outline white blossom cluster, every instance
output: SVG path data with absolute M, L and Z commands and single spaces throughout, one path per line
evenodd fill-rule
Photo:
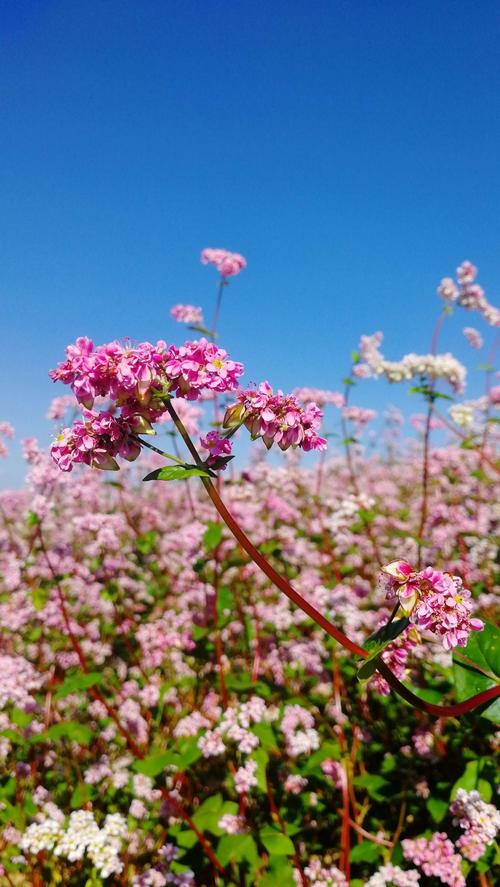
M 34 823 L 29 826 L 22 837 L 20 845 L 22 850 L 36 855 L 42 850 L 52 851 L 55 855 L 66 859 L 70 862 L 81 861 L 86 853 L 102 878 L 106 878 L 113 874 L 119 874 L 124 868 L 119 856 L 126 831 L 126 822 L 123 816 L 118 813 L 107 815 L 101 830 L 95 821 L 92 811 L 79 810 L 71 813 L 67 827 L 65 829 L 60 818 L 46 817 L 40 822 Z
M 466 369 L 451 353 L 418 355 L 414 353 L 407 354 L 399 361 L 387 361 L 379 350 L 383 337 L 381 333 L 376 333 L 372 336 L 361 336 L 360 351 L 363 360 L 371 375 L 375 377 L 384 377 L 390 382 L 398 382 L 422 376 L 435 380 L 440 379 L 446 380 L 455 392 L 459 393 L 464 390 L 466 377 Z
M 416 869 L 407 870 L 403 870 L 399 867 L 391 864 L 387 864 L 381 868 L 366 882 L 365 887 L 386 887 L 386 885 L 393 885 L 393 887 L 411 887 L 419 884 L 420 874 Z
M 483 801 L 478 791 L 474 790 L 469 792 L 463 789 L 458 789 L 455 799 L 450 806 L 450 812 L 454 815 L 453 824 L 461 827 L 465 833 L 456 843 L 463 856 L 474 862 L 486 852 L 486 847 L 493 843 L 500 828 L 500 811 L 494 806 Z

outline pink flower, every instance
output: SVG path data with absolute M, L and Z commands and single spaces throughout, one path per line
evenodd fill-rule
M 209 466 L 213 466 L 217 465 L 219 457 L 230 455 L 232 448 L 230 440 L 221 436 L 218 431 L 209 431 L 205 437 L 200 437 L 200 444 L 202 448 L 209 451 L 209 455 L 207 462 Z M 224 469 L 227 465 L 220 466 Z
M 197 307 L 190 304 L 185 305 L 177 304 L 171 308 L 170 315 L 178 322 L 203 326 L 203 315 L 201 307 Z
M 474 349 L 479 350 L 483 347 L 483 340 L 480 333 L 474 328 L 470 327 L 465 327 L 463 331 L 466 338 L 469 343 Z
M 205 248 L 201 254 L 201 260 L 202 264 L 213 264 L 217 269 L 222 277 L 226 278 L 230 276 L 234 276 L 246 267 L 246 261 L 244 257 L 237 253 L 229 252 L 223 249 L 219 249 Z
M 388 597 L 398 597 L 401 608 L 414 624 L 439 636 L 446 650 L 450 650 L 457 646 L 466 646 L 470 631 L 481 631 L 485 626 L 480 619 L 470 617 L 473 607 L 469 590 L 463 588 L 462 581 L 459 577 L 428 567 L 421 571 L 414 571 L 406 561 L 395 561 L 383 568 L 381 582 L 385 589 Z
M 140 454 L 140 444 L 130 437 L 132 430 L 131 423 L 115 418 L 108 412 L 84 410 L 83 419 L 75 421 L 72 427 L 64 429 L 51 447 L 51 456 L 61 470 L 70 472 L 74 464 L 83 463 L 96 468 L 116 470 L 118 466 L 114 457 L 119 455 L 131 462 Z
M 427 877 L 435 877 L 450 887 L 465 887 L 465 881 L 461 868 L 461 857 L 454 852 L 454 846 L 445 833 L 437 832 L 429 839 L 422 837 L 414 840 L 406 839 L 402 841 L 402 845 L 404 857 L 412 861 L 415 865 L 419 866 Z
M 282 451 L 291 447 L 300 447 L 305 451 L 326 449 L 327 441 L 316 434 L 323 414 L 315 403 L 309 403 L 305 408 L 300 406 L 294 395 L 285 395 L 280 390 L 275 394 L 268 382 L 262 382 L 257 389 L 249 389 L 240 391 L 237 402 L 227 409 L 223 426 L 228 427 L 243 423 L 254 439 L 261 437 L 268 450 L 276 442 Z

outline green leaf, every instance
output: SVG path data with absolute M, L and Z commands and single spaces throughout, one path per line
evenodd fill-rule
M 85 674 L 76 674 L 65 679 L 57 691 L 54 695 L 54 699 L 58 700 L 81 690 L 85 690 L 102 682 L 103 679 L 101 674 L 96 672 Z
M 20 727 L 24 728 L 32 722 L 34 715 L 25 713 L 25 712 L 18 708 L 14 708 L 10 715 L 10 721 Z
M 34 608 L 37 612 L 41 611 L 45 606 L 50 595 L 51 588 L 47 588 L 39 586 L 32 589 L 31 594 L 31 598 Z
M 176 844 L 186 849 L 191 849 L 198 842 L 198 838 L 195 832 L 191 830 L 186 829 L 179 832 L 176 836 Z
M 480 765 L 478 760 L 473 760 L 468 762 L 462 775 L 454 784 L 451 790 L 450 801 L 454 801 L 459 788 L 461 788 L 469 792 L 476 789 L 479 779 L 479 767 Z
M 262 748 L 268 751 L 272 749 L 276 749 L 278 746 L 277 740 L 275 734 L 271 725 L 265 722 L 261 722 L 256 724 L 251 728 L 251 732 L 255 734 L 259 738 Z
M 195 476 L 208 477 L 214 477 L 213 473 L 194 466 L 179 466 L 167 466 L 155 470 L 144 477 L 143 481 L 161 480 L 165 481 L 186 480 L 191 477 Z
M 211 336 L 213 335 L 211 331 L 206 328 L 202 326 L 193 325 L 189 325 L 188 329 L 201 333 L 202 335 L 206 335 Z
M 434 822 L 439 823 L 445 818 L 449 805 L 448 801 L 434 797 L 429 797 L 426 802 L 426 806 Z
M 220 863 L 225 867 L 232 859 L 236 862 L 246 861 L 253 863 L 259 860 L 257 846 L 251 835 L 247 834 L 241 834 L 239 835 L 224 835 L 219 841 L 217 848 L 216 855 Z
M 92 739 L 93 733 L 86 725 L 71 721 L 67 721 L 56 724 L 50 727 L 47 732 L 48 737 L 53 741 L 60 739 L 66 739 L 76 742 L 81 745 L 89 745 Z
M 209 522 L 208 527 L 203 536 L 203 543 L 205 550 L 210 551 L 218 547 L 221 541 L 223 534 L 223 526 L 221 523 Z
M 27 526 L 28 528 L 32 528 L 40 523 L 40 520 L 38 516 L 35 512 L 31 511 L 28 513 L 27 520 Z
M 455 686 L 455 690 L 458 701 L 465 700 L 500 683 L 500 630 L 491 623 L 485 623 L 484 629 L 479 632 L 472 632 L 465 648 L 456 649 L 453 658 L 453 671 Z M 496 698 L 479 714 L 497 724 L 500 720 L 500 698 Z
M 377 668 L 380 653 L 397 637 L 410 625 L 408 617 L 404 617 L 382 627 L 366 639 L 364 644 L 371 654 L 369 658 L 365 660 L 358 669 L 357 676 L 360 681 L 366 681 L 371 677 Z
M 259 882 L 259 887 L 286 887 L 296 887 L 296 882 L 294 876 L 294 868 L 288 859 L 284 856 L 277 856 L 269 860 L 269 870 L 264 874 L 263 878 Z
M 172 765 L 176 756 L 173 752 L 165 752 L 158 754 L 152 754 L 147 756 L 141 760 L 136 760 L 132 765 L 134 770 L 147 776 L 154 777 L 165 771 L 166 767 Z
M 216 833 L 222 834 L 222 830 L 219 830 L 218 823 L 222 815 L 222 811 L 223 799 L 221 793 L 211 796 L 204 801 L 192 816 L 193 821 L 201 831 L 207 830 Z
M 353 847 L 350 852 L 350 861 L 354 863 L 357 862 L 367 862 L 369 863 L 376 862 L 384 849 L 380 846 L 371 841 L 363 840 L 361 843 Z
M 91 799 L 93 793 L 92 786 L 91 786 L 84 783 L 77 785 L 71 796 L 70 805 L 72 809 L 78 809 Z
M 388 781 L 377 774 L 373 774 L 365 773 L 365 774 L 355 777 L 353 781 L 355 786 L 366 790 L 370 797 L 378 801 L 382 801 L 386 800 L 385 796 L 380 791 L 389 785 Z
M 271 856 L 289 856 L 294 855 L 295 851 L 293 843 L 289 837 L 271 826 L 267 826 L 259 830 L 259 837 L 265 848 Z
M 265 793 L 267 791 L 266 768 L 269 761 L 269 754 L 264 748 L 257 748 L 250 757 L 253 760 L 257 762 L 257 768 L 255 772 L 255 776 L 257 781 L 257 785 L 260 790 Z

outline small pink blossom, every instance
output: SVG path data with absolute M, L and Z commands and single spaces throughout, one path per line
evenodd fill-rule
M 215 266 L 219 272 L 222 278 L 226 278 L 230 276 L 234 276 L 241 272 L 246 266 L 246 261 L 244 257 L 237 253 L 233 253 L 222 249 L 205 248 L 201 254 L 201 260 L 202 264 L 211 264 Z
M 204 322 L 202 310 L 201 308 L 190 304 L 182 305 L 184 304 L 177 304 L 170 309 L 170 314 L 177 322 L 200 326 L 202 326 Z
M 474 349 L 479 350 L 483 347 L 483 340 L 481 335 L 475 328 L 471 327 L 465 327 L 463 331 L 465 337 L 469 343 Z
M 240 391 L 237 402 L 227 409 L 224 420 L 224 426 L 229 427 L 235 424 L 243 423 L 250 433 L 253 439 L 261 438 L 268 449 L 276 442 L 282 451 L 291 447 L 299 447 L 306 451 L 326 449 L 327 441 L 317 435 L 323 413 L 315 403 L 309 403 L 305 408 L 300 406 L 294 395 L 285 395 L 279 389 L 275 394 L 268 382 L 262 382 L 256 390 L 252 388 Z
M 208 451 L 209 455 L 207 461 L 208 466 L 216 466 L 220 457 L 231 455 L 232 448 L 230 440 L 220 435 L 219 431 L 210 431 L 205 436 L 200 438 L 200 446 L 204 449 Z M 221 468 L 225 469 L 226 465 L 222 463 Z

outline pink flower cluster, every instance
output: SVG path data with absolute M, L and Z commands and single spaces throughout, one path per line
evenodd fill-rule
M 454 815 L 453 824 L 461 827 L 465 833 L 456 841 L 456 846 L 464 857 L 473 862 L 481 858 L 486 851 L 487 847 L 493 843 L 500 828 L 500 812 L 494 806 L 483 801 L 478 791 L 474 790 L 469 792 L 461 788 L 459 788 L 455 799 L 450 806 L 450 812 Z
M 479 350 L 483 347 L 483 340 L 481 335 L 475 328 L 471 327 L 465 327 L 463 331 L 465 337 L 469 343 L 474 349 Z
M 414 840 L 406 839 L 402 841 L 402 845 L 404 857 L 420 867 L 426 876 L 437 878 L 450 887 L 465 887 L 466 882 L 461 869 L 461 857 L 454 852 L 454 846 L 445 833 L 436 832 L 429 840 L 423 837 Z
M 243 365 L 228 359 L 227 352 L 204 339 L 189 341 L 179 348 L 173 345 L 168 348 L 165 342 L 160 340 L 156 345 L 145 342 L 134 347 L 116 342 L 94 347 L 93 342 L 86 338 L 79 338 L 74 345 L 70 345 L 66 350 L 67 359 L 49 374 L 51 379 L 71 386 L 78 401 L 90 410 L 96 396 L 108 397 L 120 404 L 137 400 L 142 407 L 150 405 L 159 391 L 193 400 L 197 400 L 205 387 L 218 392 L 233 391 L 237 388 L 237 378 L 243 374 Z
M 448 303 L 454 302 L 467 310 L 476 310 L 480 312 L 485 320 L 492 326 L 500 326 L 500 310 L 489 303 L 481 286 L 476 283 L 477 269 L 470 261 L 464 261 L 457 269 L 457 283 L 451 278 L 443 278 L 438 288 L 438 294 Z
M 403 680 L 406 676 L 408 660 L 410 652 L 416 645 L 416 641 L 412 636 L 412 628 L 408 628 L 385 648 L 381 655 L 382 660 L 386 663 L 394 674 L 399 680 Z M 377 691 L 380 695 L 387 696 L 390 694 L 390 687 L 386 680 L 379 672 L 375 672 L 369 682 L 369 686 Z
M 200 438 L 200 444 L 203 449 L 208 450 L 209 454 L 207 461 L 208 466 L 216 466 L 220 457 L 231 455 L 232 448 L 230 440 L 221 436 L 219 432 L 215 431 L 210 431 L 205 436 Z M 222 468 L 226 467 L 224 464 Z
M 52 458 L 62 471 L 71 471 L 75 463 L 83 463 L 95 468 L 117 470 L 119 466 L 114 457 L 119 455 L 132 462 L 140 453 L 140 444 L 129 437 L 133 430 L 122 418 L 116 419 L 108 412 L 99 412 L 91 410 L 84 410 L 83 419 L 75 421 L 71 428 L 64 429 L 53 444 L 51 450 Z
M 14 437 L 14 429 L 10 423 L 6 421 L 0 421 L 0 437 L 2 436 L 11 439 Z M 0 457 L 7 457 L 7 449 L 2 441 L 0 439 Z
M 246 266 L 246 261 L 244 257 L 238 253 L 234 253 L 221 249 L 205 248 L 201 254 L 201 262 L 206 265 L 211 264 L 215 266 L 223 278 L 236 275 L 242 271 Z
M 170 309 L 170 314 L 176 322 L 198 325 L 203 325 L 203 315 L 201 307 L 197 307 L 190 304 L 185 305 L 181 304 L 177 304 Z
M 398 597 L 402 611 L 419 627 L 440 636 L 445 650 L 450 650 L 457 646 L 465 647 L 471 630 L 479 631 L 484 628 L 483 622 L 476 618 L 471 618 L 472 604 L 470 591 L 464 588 L 459 577 L 428 567 L 421 571 L 416 571 L 405 561 L 395 561 L 382 568 L 381 583 L 389 598 Z
M 377 414 L 374 410 L 362 408 L 358 406 L 347 406 L 343 408 L 342 413 L 344 417 L 355 424 L 360 431 L 368 424 L 368 422 L 375 418 Z
M 318 732 L 314 727 L 314 717 L 308 710 L 297 704 L 285 705 L 284 712 L 281 724 L 281 729 L 285 738 L 287 753 L 292 757 L 297 757 L 302 754 L 307 754 L 319 747 L 320 739 Z
M 198 341 L 188 342 L 179 348 L 171 344 L 168 353 L 168 359 L 165 365 L 165 373 L 176 396 L 192 400 L 198 399 L 203 389 L 208 389 L 213 392 L 222 393 L 235 391 L 238 387 L 237 379 L 243 374 L 244 369 L 242 364 L 229 359 L 226 351 L 202 338 Z
M 239 392 L 236 404 L 231 405 L 226 412 L 224 426 L 229 427 L 242 423 L 249 431 L 253 439 L 261 438 L 268 449 L 276 442 L 282 451 L 291 447 L 300 447 L 305 451 L 326 449 L 327 441 L 317 435 L 323 413 L 314 402 L 308 404 L 305 408 L 300 406 L 295 395 L 284 395 L 280 389 L 275 394 L 268 382 L 262 382 L 257 389 L 250 388 Z
M 298 400 L 305 404 L 312 402 L 316 403 L 319 407 L 323 407 L 327 405 L 331 405 L 337 408 L 343 407 L 345 402 L 344 395 L 339 392 L 307 387 L 295 388 L 292 393 Z

